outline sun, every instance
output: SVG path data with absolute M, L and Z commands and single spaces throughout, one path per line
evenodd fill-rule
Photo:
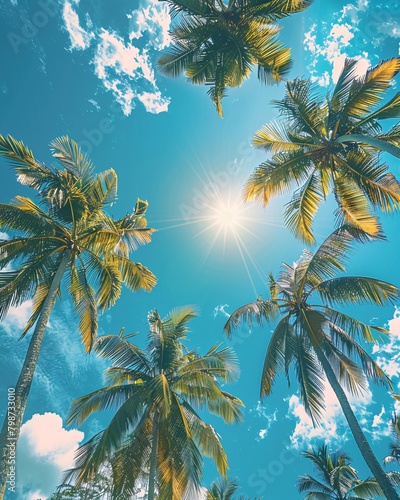
M 223 202 L 220 206 L 215 209 L 215 214 L 214 219 L 223 227 L 221 228 L 233 229 L 239 225 L 240 216 L 241 212 L 237 206 L 233 206 L 229 204 L 225 205 Z
M 203 228 L 198 232 L 196 236 L 203 234 L 212 230 L 214 234 L 211 245 L 213 247 L 222 234 L 223 237 L 224 249 L 225 250 L 227 239 L 232 238 L 237 242 L 241 240 L 241 236 L 245 232 L 252 234 L 249 228 L 251 221 L 251 217 L 246 216 L 249 207 L 244 205 L 239 197 L 233 198 L 229 192 L 224 195 L 219 193 L 203 206 L 202 215 L 198 218 L 198 222 L 202 222 Z
M 196 187 L 192 192 L 192 199 L 180 206 L 181 213 L 183 217 L 156 221 L 153 223 L 162 223 L 161 228 L 158 224 L 158 231 L 190 226 L 198 226 L 198 231 L 192 236 L 208 242 L 203 259 L 199 264 L 203 265 L 213 251 L 221 252 L 225 256 L 235 251 L 239 254 L 255 296 L 258 296 L 253 277 L 254 271 L 262 282 L 266 283 L 265 273 L 253 256 L 253 239 L 260 239 L 258 226 L 274 226 L 283 227 L 283 225 L 273 220 L 266 219 L 264 213 L 261 217 L 258 209 L 250 204 L 244 204 L 240 187 L 236 189 L 231 183 L 225 183 L 226 179 L 219 179 L 218 175 L 210 176 L 202 166 L 204 177 L 193 167 L 202 190 Z
M 221 200 L 223 199 L 218 200 L 215 206 L 210 206 L 209 208 L 210 212 L 209 216 L 210 222 L 214 221 L 216 226 L 218 225 L 223 229 L 229 230 L 233 231 L 238 229 L 241 225 L 241 221 L 243 218 L 243 213 L 245 209 L 242 205 L 236 202 L 232 202 L 229 197 L 227 201 Z M 207 218 L 207 214 L 205 217 Z

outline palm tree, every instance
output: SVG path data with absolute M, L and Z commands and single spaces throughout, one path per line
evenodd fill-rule
M 240 489 L 237 477 L 230 480 L 226 478 L 219 478 L 211 484 L 210 488 L 207 490 L 206 499 L 204 500 L 233 500 L 236 492 Z M 238 500 L 251 500 L 247 497 L 242 495 L 239 497 L 235 497 Z
M 229 481 L 225 476 L 224 478 L 220 478 L 213 482 L 207 492 L 206 500 L 232 500 L 234 495 L 238 491 L 239 487 L 238 479 L 236 477 Z
M 384 465 L 388 465 L 394 462 L 400 465 L 400 419 L 399 415 L 394 413 L 392 417 L 391 424 L 391 429 L 395 439 L 390 444 L 390 455 L 386 456 L 384 460 Z M 398 396 L 395 397 L 398 399 Z
M 75 500 L 114 500 L 112 496 L 112 469 L 109 467 L 103 471 L 96 474 L 89 483 L 85 484 L 78 488 L 72 485 L 63 485 L 58 488 L 56 492 L 51 498 L 51 500 L 68 500 L 66 499 Z
M 251 324 L 254 317 L 260 324 L 280 318 L 268 346 L 261 378 L 261 397 L 269 395 L 278 372 L 283 370 L 289 382 L 290 366 L 294 367 L 305 409 L 316 425 L 322 421 L 324 406 L 324 390 L 326 379 L 335 392 L 356 442 L 366 462 L 388 499 L 400 499 L 368 443 L 350 405 L 343 387 L 352 395 L 357 396 L 367 389 L 367 378 L 390 387 L 390 380 L 356 340 L 360 337 L 367 342 L 375 341 L 373 331 L 388 333 L 384 328 L 367 325 L 337 310 L 334 305 L 366 303 L 381 305 L 398 297 L 400 291 L 394 285 L 373 278 L 360 276 L 334 276 L 339 271 L 343 271 L 346 256 L 354 240 L 365 241 L 369 239 L 367 235 L 351 226 L 343 226 L 332 233 L 314 253 L 305 250 L 297 263 L 292 266 L 285 264 L 277 280 L 270 274 L 270 300 L 264 300 L 260 297 L 254 302 L 237 309 L 231 316 L 224 328 L 227 334 L 244 319 Z
M 184 307 L 171 312 L 165 319 L 161 319 L 156 309 L 149 313 L 148 319 L 150 328 L 146 351 L 132 344 L 122 330 L 119 336 L 111 335 L 98 338 L 95 349 L 99 355 L 112 361 L 113 366 L 106 371 L 107 386 L 74 401 L 71 406 L 68 423 L 76 421 L 80 426 L 92 413 L 112 408 L 115 413 L 106 429 L 95 435 L 77 451 L 75 468 L 65 478 L 78 486 L 91 478 L 104 461 L 111 461 L 114 469 L 114 494 L 118 498 L 130 498 L 138 479 L 143 478 L 143 471 L 148 471 L 148 500 L 160 499 L 181 500 L 188 487 L 199 489 L 202 469 L 202 455 L 211 457 L 215 462 L 220 474 L 225 475 L 228 467 L 227 458 L 218 436 L 212 426 L 204 422 L 196 412 L 197 409 L 207 409 L 230 423 L 242 421 L 241 401 L 220 388 L 219 381 L 230 382 L 236 379 L 239 373 L 236 356 L 229 348 L 222 349 L 215 345 L 203 356 L 184 346 L 189 321 L 196 316 L 193 307 Z
M 355 500 L 383 498 L 384 495 L 376 480 L 372 478 L 361 480 L 358 477 L 358 472 L 350 465 L 351 461 L 349 456 L 345 453 L 328 453 L 328 447 L 324 445 L 303 453 L 304 456 L 311 461 L 314 468 L 318 475 L 318 479 L 307 474 L 298 478 L 297 485 L 300 493 L 307 493 L 304 500 Z M 398 486 L 399 482 L 398 475 L 394 474 L 391 478 Z
M 379 235 L 379 224 L 370 207 L 378 207 L 387 213 L 400 207 L 400 185 L 394 176 L 388 172 L 388 166 L 381 161 L 377 152 L 384 151 L 400 158 L 400 123 L 383 133 L 379 120 L 400 117 L 400 91 L 386 104 L 377 107 L 400 68 L 400 58 L 394 58 L 383 62 L 368 70 L 364 77 L 357 77 L 356 60 L 347 60 L 332 94 L 322 97 L 315 93 L 311 81 L 297 79 L 287 84 L 285 97 L 275 103 L 282 116 L 280 122 L 267 124 L 259 130 L 253 139 L 253 143 L 256 147 L 272 153 L 272 157 L 258 167 L 249 179 L 245 188 L 245 200 L 259 200 L 266 206 L 272 196 L 286 192 L 298 186 L 284 213 L 286 225 L 299 237 L 308 243 L 316 242 L 312 233 L 312 223 L 321 203 L 332 189 L 338 205 L 337 215 L 339 224 L 348 222 L 375 236 Z
M 33 298 L 33 312 L 21 336 L 35 326 L 23 366 L 15 390 L 15 419 L 5 418 L 1 435 L 1 483 L 0 498 L 3 498 L 9 469 L 7 444 L 12 442 L 16 445 L 43 337 L 51 311 L 56 299 L 61 293 L 61 283 L 64 278 L 71 295 L 79 321 L 79 327 L 86 353 L 91 350 L 98 329 L 97 310 L 104 311 L 114 305 L 120 295 L 122 282 L 132 291 L 143 289 L 150 291 L 156 283 L 154 275 L 144 266 L 129 259 L 130 251 L 150 241 L 153 230 L 146 227 L 145 214 L 148 202 L 138 200 L 132 213 L 116 220 L 108 215 L 104 210 L 117 199 L 117 175 L 113 169 L 94 175 L 92 163 L 80 152 L 78 144 L 64 136 L 52 142 L 52 153 L 63 168 L 55 169 L 38 162 L 24 144 L 10 137 L 0 136 L 0 154 L 10 160 L 21 183 L 38 191 L 38 204 L 29 198 L 18 196 L 8 204 L 0 204 L 0 228 L 10 233 L 10 239 L 0 241 L 0 319 L 5 317 L 10 306 L 17 306 L 29 298 Z M 14 264 L 12 270 L 6 270 L 10 264 Z
M 228 4 L 221 0 L 167 0 L 171 7 L 172 16 L 179 18 L 172 29 L 171 35 L 173 44 L 159 60 L 158 65 L 161 72 L 170 77 L 178 77 L 184 72 L 189 82 L 196 84 L 206 84 L 210 86 L 208 93 L 215 104 L 218 114 L 222 116 L 221 100 L 226 94 L 226 87 L 238 87 L 249 77 L 253 66 L 258 65 L 258 78 L 264 83 L 278 82 L 289 71 L 291 64 L 290 49 L 285 47 L 276 39 L 281 28 L 275 24 L 277 20 L 305 9 L 311 4 L 312 0 L 234 0 L 230 0 Z

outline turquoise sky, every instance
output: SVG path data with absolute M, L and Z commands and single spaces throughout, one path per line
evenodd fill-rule
M 145 341 L 147 312 L 156 307 L 162 316 L 177 305 L 197 304 L 200 316 L 193 321 L 189 343 L 204 352 L 214 343 L 225 342 L 233 346 L 239 356 L 242 374 L 239 382 L 228 389 L 246 403 L 244 424 L 228 428 L 220 420 L 208 417 L 221 436 L 230 461 L 231 477 L 238 476 L 244 493 L 252 497 L 263 495 L 266 500 L 302 498 L 294 486 L 297 476 L 311 470 L 298 451 L 325 438 L 334 449 L 346 449 L 363 478 L 369 474 L 347 431 L 334 399 L 329 398 L 325 428 L 313 430 L 306 418 L 295 387 L 279 380 L 272 395 L 261 404 L 258 399 L 259 379 L 270 330 L 242 327 L 229 342 L 221 332 L 228 313 L 260 294 L 267 296 L 265 280 L 270 270 L 276 273 L 283 261 L 293 263 L 304 247 L 283 227 L 281 213 L 286 197 L 275 199 L 267 209 L 240 206 L 243 228 L 239 229 L 241 245 L 228 233 L 225 243 L 210 220 L 197 220 L 213 214 L 218 202 L 210 193 L 210 182 L 223 204 L 239 199 L 244 181 L 265 156 L 250 147 L 251 137 L 263 124 L 277 117 L 270 101 L 283 95 L 283 86 L 264 87 L 253 77 L 223 100 L 225 119 L 219 119 L 203 87 L 190 86 L 184 79 L 169 80 L 157 73 L 155 61 L 168 41 L 167 31 L 169 22 L 163 3 L 151 0 L 115 0 L 111 2 L 95 0 L 0 0 L 1 70 L 0 79 L 0 132 L 24 141 L 40 160 L 51 162 L 48 143 L 57 136 L 68 134 L 89 153 L 99 171 L 113 166 L 119 177 L 119 199 L 111 211 L 120 216 L 131 210 L 138 197 L 149 200 L 148 224 L 158 230 L 151 244 L 139 250 L 133 257 L 147 266 L 158 276 L 159 283 L 152 293 L 124 294 L 118 304 L 100 319 L 101 333 L 117 333 L 123 325 L 129 331 L 140 331 L 139 342 Z M 22 432 L 18 473 L 19 495 L 9 497 L 24 500 L 50 497 L 64 467 L 68 467 L 75 445 L 102 428 L 108 415 L 93 418 L 78 432 L 65 427 L 64 419 L 71 400 L 101 386 L 104 363 L 83 354 L 67 293 L 62 303 L 56 307 L 43 346 Z M 317 0 L 305 13 L 284 21 L 281 36 L 293 50 L 294 65 L 291 76 L 311 76 L 325 92 L 330 88 L 345 56 L 360 58 L 360 69 L 399 54 L 400 30 L 400 1 L 347 0 Z M 358 247 L 349 264 L 349 272 L 382 278 L 399 285 L 399 218 L 394 216 L 382 218 L 388 242 Z M 2 374 L 0 401 L 5 401 L 7 388 L 15 384 L 30 338 L 17 341 L 29 308 L 29 303 L 13 311 L 3 323 L 1 358 Z M 394 401 L 381 389 L 372 387 L 373 393 L 353 404 L 379 458 L 383 458 L 389 445 L 388 428 Z M 400 327 L 393 307 L 374 309 L 363 307 L 348 310 L 364 321 L 382 325 L 391 320 L 392 341 L 373 353 L 399 384 L 400 369 Z M 23 191 L 6 162 L 1 161 L 0 201 L 6 202 Z M 315 230 L 320 242 L 333 230 L 333 204 L 327 203 L 318 215 Z M 216 470 L 206 461 L 204 485 L 216 478 Z M 46 447 L 40 445 L 42 428 L 53 435 L 53 444 Z M 400 176 L 399 163 L 388 158 L 393 174 Z

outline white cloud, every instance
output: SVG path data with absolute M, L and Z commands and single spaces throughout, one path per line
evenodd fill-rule
M 275 422 L 277 422 L 277 416 L 278 410 L 276 409 L 272 412 L 258 400 L 257 406 L 253 407 L 254 408 L 249 409 L 249 413 L 262 420 L 262 428 L 258 430 L 257 434 L 256 441 L 260 441 L 266 438 L 270 429 Z
M 311 80 L 324 87 L 328 86 L 331 82 L 336 83 L 344 64 L 346 57 L 351 57 L 359 60 L 356 69 L 356 76 L 360 76 L 364 75 L 366 70 L 371 64 L 369 58 L 368 53 L 364 52 L 360 53 L 352 53 L 352 42 L 357 31 L 358 17 L 361 11 L 365 10 L 369 3 L 365 1 L 359 1 L 357 6 L 353 4 L 346 5 L 341 12 L 341 15 L 328 26 L 313 24 L 305 34 L 304 43 L 305 49 L 310 53 L 311 61 L 307 68 L 311 75 Z M 331 76 L 325 69 L 327 63 L 331 64 L 332 69 Z
M 168 46 L 171 42 L 169 31 L 171 21 L 168 6 L 159 2 L 158 0 L 149 0 L 148 5 L 133 11 L 128 17 L 130 20 L 130 40 L 139 39 L 147 32 L 150 36 L 149 45 L 157 50 L 161 50 Z
M 95 35 L 86 31 L 81 27 L 78 14 L 73 10 L 72 4 L 68 1 L 66 1 L 63 8 L 63 17 L 66 28 L 70 37 L 71 45 L 71 50 L 75 49 L 80 50 L 85 50 L 90 46 L 91 40 Z M 80 2 L 74 2 L 77 4 Z
M 42 494 L 43 493 L 39 490 L 35 490 L 37 491 L 31 492 L 29 493 L 26 499 L 27 500 L 41 500 Z
M 95 73 L 102 81 L 106 89 L 112 92 L 117 102 L 121 104 L 124 114 L 129 115 L 135 106 L 135 99 L 140 100 L 148 112 L 155 113 L 167 111 L 170 100 L 162 96 L 156 84 L 153 67 L 146 49 L 140 49 L 131 43 L 125 43 L 122 37 L 117 34 L 103 29 L 99 35 L 99 41 L 94 59 Z
M 332 62 L 333 66 L 332 73 L 332 79 L 333 83 L 337 83 L 338 80 L 344 66 L 347 54 L 341 54 L 335 56 Z M 364 76 L 366 72 L 371 65 L 369 59 L 362 57 L 357 57 L 357 63 L 355 67 L 355 74 L 356 78 Z
M 315 75 L 311 76 L 311 81 L 312 83 L 316 82 L 319 86 L 324 87 L 328 86 L 330 82 L 330 76 L 327 70 L 321 76 L 317 76 Z
M 100 111 L 101 109 L 101 108 L 97 101 L 93 99 L 88 99 L 88 102 L 94 106 L 97 111 Z
M 1 326 L 8 335 L 19 336 L 26 325 L 28 320 L 32 313 L 32 300 L 27 300 L 20 305 L 16 307 L 12 306 L 10 307 L 6 317 L 1 321 Z
M 343 7 L 339 21 L 342 21 L 347 18 L 351 20 L 352 24 L 357 25 L 360 20 L 360 14 L 366 11 L 368 7 L 369 1 L 367 0 L 358 0 L 357 4 L 348 4 Z
M 0 232 L 0 240 L 7 240 L 9 239 L 9 235 L 8 234 L 4 232 Z
M 382 406 L 381 412 L 373 417 L 372 427 L 377 427 L 384 423 L 382 417 L 386 412 L 385 413 L 385 408 Z
M 147 112 L 155 114 L 168 111 L 170 101 L 168 97 L 163 96 L 157 85 L 153 68 L 154 60 L 158 58 L 158 52 L 170 44 L 170 38 L 168 32 L 171 20 L 167 6 L 155 0 L 143 0 L 137 9 L 127 15 L 129 22 L 128 36 L 102 27 L 93 26 L 91 19 L 86 13 L 86 30 L 81 26 L 77 12 L 73 9 L 70 0 L 65 0 L 64 9 L 64 22 L 71 39 L 71 49 L 85 50 L 91 46 L 93 50 L 92 64 L 96 75 L 102 82 L 105 89 L 113 94 L 114 99 L 120 104 L 124 114 L 128 116 L 136 106 L 137 101 L 142 103 Z M 76 5 L 80 2 L 75 1 Z
M 256 438 L 257 442 L 263 439 L 267 436 L 270 429 L 273 424 L 273 423 L 277 421 L 277 410 L 275 410 L 273 414 L 267 415 L 265 417 L 265 428 L 261 429 L 260 430 L 258 434 L 258 438 Z
M 222 304 L 216 306 L 213 311 L 213 317 L 215 318 L 220 315 L 225 316 L 223 317 L 229 318 L 230 316 L 230 315 L 226 310 L 229 306 L 228 304 L 224 304 L 223 306 Z
M 387 322 L 390 335 L 387 343 L 375 344 L 372 350 L 372 354 L 377 354 L 376 363 L 391 377 L 398 377 L 400 373 L 400 311 L 396 306 L 393 317 L 393 318 Z
M 74 455 L 84 436 L 83 432 L 76 430 L 67 430 L 63 428 L 62 418 L 53 412 L 42 414 L 36 414 L 22 426 L 18 447 L 17 462 L 19 487 L 22 493 L 39 494 L 34 498 L 48 498 L 54 491 L 56 487 L 61 481 L 63 472 L 73 465 Z
M 325 409 L 323 413 L 322 421 L 321 425 L 314 427 L 312 421 L 300 399 L 297 395 L 293 395 L 288 399 L 289 415 L 294 416 L 297 422 L 294 431 L 290 437 L 292 445 L 297 449 L 305 448 L 316 441 L 323 440 L 336 446 L 340 445 L 347 439 L 348 433 L 348 427 L 339 403 L 333 390 L 327 382 L 324 389 L 325 400 Z M 349 400 L 358 417 L 360 422 L 363 427 L 368 424 L 367 419 L 370 415 L 367 409 L 368 405 L 372 402 L 372 394 L 368 389 L 364 395 L 358 398 L 348 395 Z
M 155 114 L 168 111 L 168 107 L 171 99 L 162 97 L 161 92 L 157 91 L 153 93 L 147 92 L 143 92 L 142 94 L 138 94 L 138 98 L 148 112 Z

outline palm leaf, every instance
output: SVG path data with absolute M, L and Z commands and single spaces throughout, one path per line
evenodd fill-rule
M 289 358 L 288 349 L 296 347 L 296 342 L 293 337 L 292 328 L 289 322 L 289 315 L 285 315 L 279 322 L 274 331 L 270 340 L 264 362 L 261 380 L 261 384 L 260 393 L 262 397 L 270 395 L 276 376 L 279 371 L 284 369 L 288 374 L 288 367 L 286 362 Z
M 224 326 L 225 333 L 230 337 L 232 329 L 238 327 L 242 321 L 247 323 L 251 328 L 252 324 L 255 319 L 259 325 L 262 325 L 264 321 L 271 321 L 276 317 L 277 309 L 277 302 L 273 300 L 259 300 L 241 307 L 234 311 Z
M 316 170 L 312 175 L 309 176 L 306 182 L 299 191 L 294 194 L 292 200 L 287 203 L 284 215 L 285 222 L 290 231 L 295 233 L 297 238 L 301 239 L 309 244 L 315 243 L 315 239 L 312 233 L 312 224 L 321 202 L 325 197 L 323 187 L 321 183 L 321 178 Z
M 322 282 L 315 287 L 315 290 L 328 305 L 335 303 L 342 305 L 356 303 L 370 303 L 378 305 L 382 305 L 388 302 L 393 302 L 399 295 L 399 289 L 390 283 L 372 278 L 357 276 L 341 277 L 328 280 Z

